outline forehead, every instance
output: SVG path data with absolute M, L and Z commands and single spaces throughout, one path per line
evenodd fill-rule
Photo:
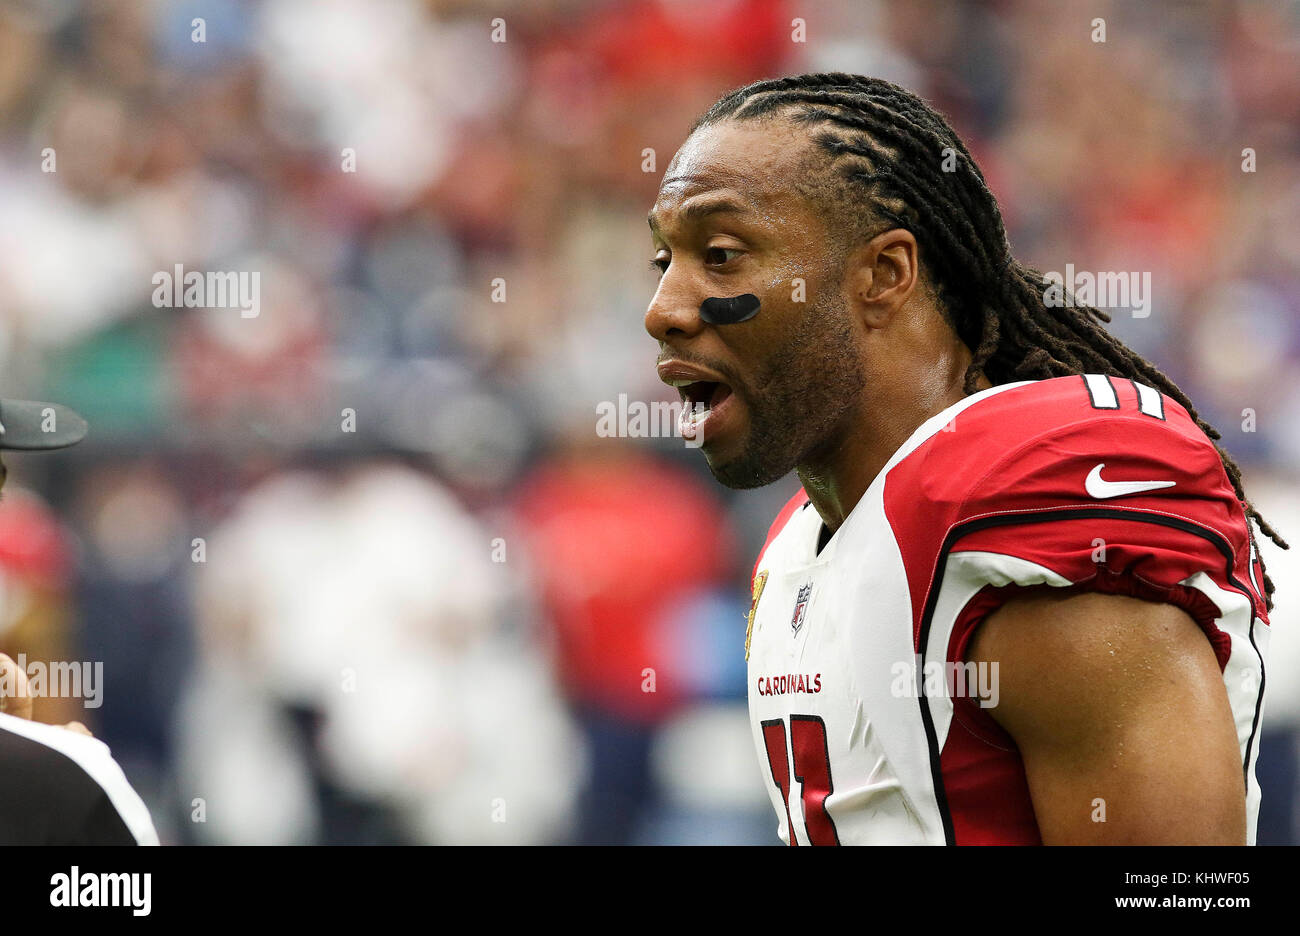
M 700 203 L 725 197 L 745 210 L 769 216 L 811 211 L 807 202 L 796 190 L 794 183 L 803 169 L 808 139 L 786 121 L 760 120 L 741 122 L 726 121 L 700 128 L 687 139 L 668 166 L 650 217 L 653 227 L 667 222 L 692 203 Z

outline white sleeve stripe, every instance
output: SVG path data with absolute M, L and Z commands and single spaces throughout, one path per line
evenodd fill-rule
M 134 789 L 104 743 L 61 727 L 28 721 L 11 715 L 0 713 L 0 728 L 21 736 L 61 753 L 76 763 L 105 793 L 128 829 L 139 845 L 159 845 L 159 840 L 146 806 Z
M 1103 409 L 1119 409 L 1119 402 L 1116 392 L 1110 381 L 1105 375 L 1091 374 L 1084 374 L 1084 379 L 1094 408 Z
M 1131 381 L 1139 397 L 1139 408 L 1142 413 L 1160 419 L 1164 419 L 1162 398 L 1160 393 L 1147 385 L 1135 381 Z
M 1046 584 L 1055 587 L 1064 587 L 1072 584 L 1069 579 L 1046 567 L 1023 558 L 999 553 L 972 550 L 949 552 L 945 565 L 941 586 L 931 619 L 926 648 L 922 648 L 925 661 L 947 662 L 950 638 L 957 621 L 971 599 L 987 585 L 1002 586 L 1012 584 L 1022 585 Z M 941 751 L 945 742 L 953 711 L 952 700 L 944 696 L 934 698 L 927 696 Z

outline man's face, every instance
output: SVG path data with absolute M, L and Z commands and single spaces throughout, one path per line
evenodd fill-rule
M 738 123 L 726 122 L 701 128 L 686 141 L 669 166 L 650 216 L 654 259 L 663 275 L 645 316 L 645 329 L 660 342 L 660 378 L 677 385 L 686 404 L 708 403 L 710 410 L 698 429 L 701 448 L 716 479 L 733 488 L 750 488 L 774 482 L 830 444 L 865 383 L 856 327 L 849 314 L 843 289 L 841 260 L 815 206 L 794 189 L 809 144 L 806 137 L 781 120 Z M 709 297 L 731 297 L 747 293 L 755 294 L 762 304 L 756 317 L 736 324 L 709 325 L 700 318 L 700 304 Z

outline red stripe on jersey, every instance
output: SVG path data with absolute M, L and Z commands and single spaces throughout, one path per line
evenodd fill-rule
M 751 584 L 758 571 L 759 566 L 767 549 L 791 518 L 809 499 L 801 487 L 798 492 L 785 504 L 770 527 L 767 537 L 756 559 L 751 575 Z
M 969 694 L 955 697 L 953 718 L 941 756 L 942 775 L 956 843 L 979 845 L 1040 845 L 1041 841 L 1022 759 L 1014 739 Z M 1000 590 L 987 588 L 968 603 L 958 620 L 958 628 L 968 635 L 974 632 L 974 623 L 984 619 L 1003 602 L 1004 597 L 989 593 Z

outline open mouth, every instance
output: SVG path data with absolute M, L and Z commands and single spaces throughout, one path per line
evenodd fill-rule
M 678 389 L 684 405 L 680 417 L 680 433 L 689 443 L 698 445 L 714 435 L 719 415 L 727 409 L 726 405 L 733 395 L 731 387 L 724 383 L 712 381 L 697 381 L 679 385 Z
M 678 387 L 683 403 L 692 411 L 702 414 L 706 414 L 728 397 L 732 392 L 729 386 L 721 382 L 705 381 L 698 381 Z

